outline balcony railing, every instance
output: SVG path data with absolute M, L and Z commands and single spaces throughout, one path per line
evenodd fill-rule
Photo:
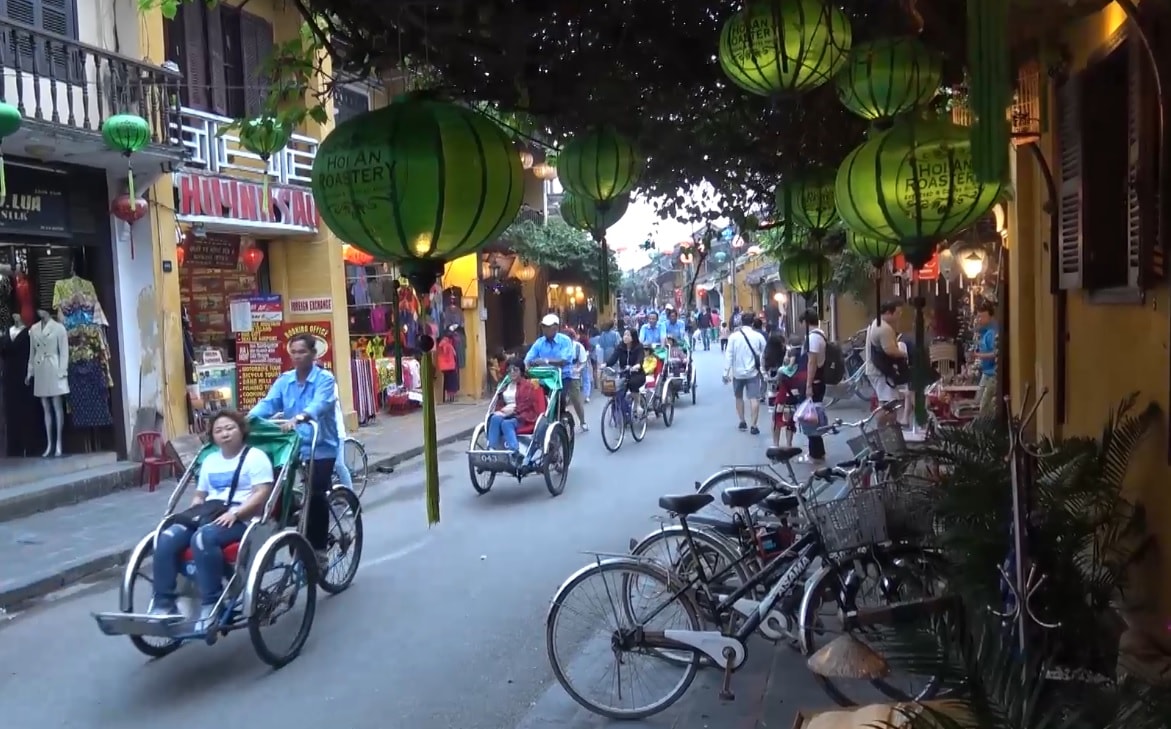
M 153 143 L 166 145 L 170 141 L 168 132 L 176 113 L 181 74 L 156 66 L 140 62 L 70 39 L 7 20 L 0 20 L 0 72 L 4 76 L 0 88 L 0 101 L 15 105 L 27 119 L 61 125 L 70 129 L 98 132 L 106 118 L 121 113 L 136 114 L 149 121 Z
M 283 184 L 310 185 L 312 167 L 319 141 L 302 135 L 293 135 L 288 145 L 270 157 L 266 171 L 261 158 L 241 146 L 238 135 L 231 133 L 221 133 L 221 128 L 231 123 L 231 119 L 210 113 L 183 107 L 179 113 L 180 123 L 176 125 L 179 132 L 179 140 L 186 149 L 188 156 L 187 166 L 204 169 L 212 173 L 241 172 L 259 174 L 264 170 L 271 179 Z

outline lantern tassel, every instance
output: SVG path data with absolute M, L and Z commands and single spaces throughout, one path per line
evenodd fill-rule
M 421 359 L 421 368 L 423 411 L 423 448 L 427 518 L 429 527 L 440 522 L 440 502 L 434 381 L 435 370 L 432 351 L 426 349 Z M 420 300 L 431 293 L 432 288 L 443 272 L 443 262 L 430 260 L 410 260 L 403 263 L 403 272 Z M 420 322 L 425 325 L 429 322 L 426 312 L 430 309 L 420 305 Z
M 128 190 L 128 194 L 131 201 L 136 200 L 137 196 L 136 196 L 134 176 L 132 165 L 128 162 L 128 176 L 127 180 Z
M 271 215 L 271 211 L 269 193 L 269 177 L 266 171 L 263 177 L 262 186 L 262 202 L 265 218 L 267 221 Z
M 7 198 L 6 177 L 4 160 L 2 151 L 0 151 L 0 204 Z

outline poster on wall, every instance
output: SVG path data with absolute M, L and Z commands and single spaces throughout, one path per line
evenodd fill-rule
M 281 340 L 281 349 L 282 365 L 286 370 L 294 368 L 288 348 L 292 338 L 299 334 L 308 334 L 316 338 L 316 363 L 323 368 L 332 372 L 334 368 L 332 345 L 332 321 L 319 321 L 317 322 L 305 322 L 287 323 L 282 327 Z
M 237 333 L 237 353 L 236 366 L 237 398 L 239 410 L 245 413 L 253 407 L 266 395 L 272 384 L 282 372 L 292 369 L 293 365 L 289 349 L 290 342 L 295 335 L 306 333 L 312 335 L 316 340 L 317 365 L 333 372 L 334 362 L 332 347 L 332 323 L 328 321 L 312 322 L 276 323 L 263 321 L 253 323 L 251 331 Z

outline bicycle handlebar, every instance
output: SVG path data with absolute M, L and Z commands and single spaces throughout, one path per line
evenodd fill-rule
M 901 408 L 903 403 L 895 401 L 883 404 L 878 408 L 871 412 L 869 416 L 865 419 L 853 422 L 846 422 L 839 418 L 828 425 L 818 429 L 818 435 L 838 434 L 840 428 L 862 428 L 869 424 L 879 413 L 891 413 Z

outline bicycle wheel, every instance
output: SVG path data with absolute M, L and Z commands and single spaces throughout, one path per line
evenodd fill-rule
M 765 471 L 752 467 L 732 467 L 721 470 L 696 486 L 698 493 L 710 493 L 715 497 L 712 503 L 699 512 L 703 515 L 731 522 L 733 517 L 732 508 L 723 504 L 722 494 L 727 488 L 754 487 L 766 487 L 782 492 L 787 490 L 777 477 Z M 771 516 L 766 519 L 776 521 Z
M 319 583 L 323 590 L 331 594 L 337 594 L 348 588 L 355 577 L 361 557 L 364 535 L 360 503 L 356 494 L 343 487 L 329 492 L 329 507 L 328 566 L 320 571 Z
M 943 578 L 925 565 L 940 563 L 918 547 L 903 547 L 886 553 L 861 555 L 842 562 L 836 567 L 825 570 L 807 585 L 800 618 L 803 652 L 808 657 L 843 633 L 840 617 L 843 611 L 853 609 L 863 603 L 872 606 L 887 605 L 938 593 L 936 583 Z M 845 707 L 871 703 L 874 687 L 895 701 L 923 701 L 933 698 L 939 689 L 938 677 L 919 675 L 893 669 L 888 677 L 871 681 L 814 675 L 830 699 Z M 873 626 L 851 631 L 851 635 L 882 656 L 884 641 L 893 638 L 893 628 Z M 906 625 L 899 629 L 905 633 Z
M 696 606 L 685 595 L 673 596 L 666 571 L 650 564 L 624 558 L 602 561 L 578 571 L 556 592 L 546 619 L 547 653 L 556 679 L 575 702 L 591 712 L 613 720 L 643 719 L 667 709 L 686 693 L 699 670 L 699 654 L 695 652 L 684 666 L 638 646 L 627 647 L 632 631 L 642 627 L 654 632 L 671 629 L 697 631 L 702 629 Z M 606 699 L 587 698 L 586 691 L 616 689 L 617 696 Z M 646 625 L 638 619 L 641 614 L 652 615 L 652 623 Z M 646 660 L 646 671 L 634 668 L 634 662 Z M 637 586 L 638 602 L 633 601 L 631 585 Z M 576 617 L 583 621 L 575 626 L 569 623 Z M 635 698 L 643 691 L 649 699 Z M 589 638 L 601 639 L 590 645 Z M 669 621 L 673 614 L 680 620 Z
M 671 427 L 674 421 L 677 394 L 672 390 L 666 397 L 662 410 L 664 423 L 665 427 Z
M 351 474 L 352 484 L 352 489 L 359 498 L 363 497 L 368 478 L 368 458 L 363 443 L 353 438 L 346 438 L 343 443 L 343 461 Z
M 644 393 L 639 393 L 631 405 L 631 413 L 629 422 L 631 434 L 636 442 L 641 442 L 645 437 L 648 428 L 649 404 Z M 638 414 L 641 409 L 641 416 Z
M 702 564 L 705 573 L 709 579 L 718 576 L 731 569 L 722 579 L 720 584 L 711 584 L 713 591 L 725 590 L 730 593 L 751 579 L 737 545 L 724 537 L 693 526 L 690 529 L 694 551 L 688 543 L 681 526 L 669 526 L 651 533 L 635 544 L 630 551 L 632 556 L 652 559 L 674 574 L 678 575 L 686 583 L 698 577 L 698 565 Z M 711 615 L 704 615 L 710 621 Z
M 626 427 L 626 418 L 616 404 L 617 400 L 612 396 L 604 407 L 601 415 L 600 428 L 601 437 L 604 445 L 609 452 L 617 452 L 620 448 L 624 439 Z

